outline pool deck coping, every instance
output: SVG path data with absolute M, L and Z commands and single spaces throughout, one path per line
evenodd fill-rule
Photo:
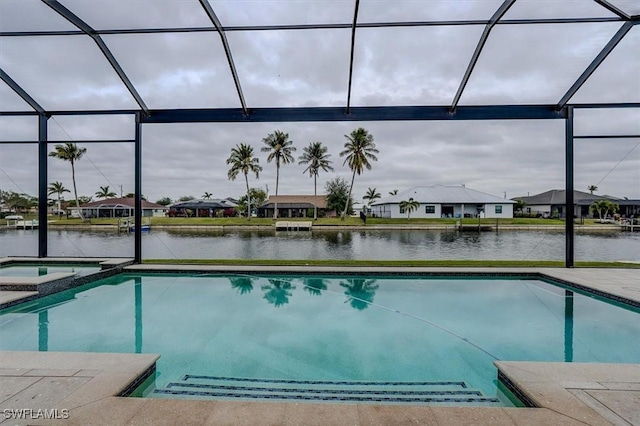
M 117 396 L 133 382 L 148 372 L 159 356 L 146 354 L 62 353 L 50 352 L 5 352 L 0 353 L 0 409 L 68 409 L 69 419 L 52 420 L 32 419 L 27 424 L 211 424 L 335 424 L 378 425 L 413 424 L 438 425 L 460 424 L 501 425 L 629 425 L 640 424 L 640 364 L 553 363 L 545 362 L 495 362 L 500 378 L 508 382 L 537 408 L 453 407 L 225 401 L 182 400 L 147 398 L 130 398 Z M 640 302 L 640 282 L 637 271 L 621 269 L 501 268 L 404 268 L 238 267 L 203 265 L 186 267 L 182 265 L 135 265 L 124 270 L 155 272 L 163 271 L 263 273 L 274 272 L 354 273 L 453 274 L 463 275 L 488 274 L 536 274 L 596 291 Z M 0 424 L 12 424 L 13 419 L 5 419 L 0 415 Z
M 18 304 L 34 300 L 44 296 L 78 286 L 94 280 L 100 279 L 120 272 L 124 267 L 133 263 L 133 259 L 125 258 L 46 258 L 16 257 L 0 258 L 0 268 L 13 266 L 38 264 L 47 265 L 81 264 L 94 265 L 99 265 L 101 269 L 85 276 L 70 272 L 56 272 L 41 276 L 25 277 L 0 276 L 0 309 L 5 309 Z

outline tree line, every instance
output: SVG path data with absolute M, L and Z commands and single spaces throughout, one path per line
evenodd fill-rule
M 344 145 L 344 149 L 339 153 L 339 157 L 345 157 L 343 165 L 347 165 L 352 172 L 351 182 L 346 197 L 342 197 L 343 191 L 335 191 L 344 187 L 344 182 L 339 178 L 327 182 L 327 203 L 329 207 L 337 207 L 336 211 L 342 210 L 340 217 L 343 221 L 351 205 L 351 196 L 356 175 L 362 174 L 364 170 L 372 170 L 371 162 L 377 160 L 378 151 L 374 142 L 374 137 L 365 128 L 357 128 L 348 135 L 344 135 L 347 140 Z M 249 184 L 249 174 L 255 175 L 257 180 L 263 169 L 258 158 L 254 155 L 254 149 L 250 144 L 240 143 L 231 149 L 231 153 L 225 163 L 230 166 L 228 173 L 228 180 L 234 180 L 240 175 L 244 176 L 247 193 L 247 218 L 251 220 L 251 190 Z M 268 154 L 267 159 L 268 163 L 274 162 L 276 167 L 276 178 L 274 210 L 274 220 L 278 217 L 277 199 L 279 186 L 280 167 L 295 162 L 293 154 L 296 150 L 288 134 L 279 130 L 275 130 L 262 139 L 264 146 L 260 150 Z M 320 141 L 316 141 L 303 148 L 303 153 L 298 159 L 298 164 L 307 166 L 302 173 L 314 178 L 314 195 L 317 195 L 317 178 L 320 171 L 333 171 L 332 162 L 329 158 L 328 149 Z M 317 219 L 317 205 L 314 209 L 314 219 Z M 331 194 L 341 194 L 338 200 Z

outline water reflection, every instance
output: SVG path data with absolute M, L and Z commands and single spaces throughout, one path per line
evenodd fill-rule
M 289 299 L 292 295 L 291 290 L 297 288 L 291 284 L 290 279 L 276 279 L 270 278 L 268 280 L 270 284 L 262 286 L 262 290 L 265 291 L 264 299 L 265 299 L 276 307 L 279 307 L 289 303 Z
M 229 278 L 232 288 L 236 290 L 240 294 L 246 294 L 250 293 L 253 289 L 253 278 L 244 276 L 240 277 L 231 277 Z
M 375 230 L 315 229 L 311 232 L 276 233 L 272 230 L 257 230 L 235 231 L 219 230 L 155 230 L 143 236 L 143 258 L 148 259 L 179 258 L 262 259 L 343 259 L 366 260 L 456 259 L 545 260 L 563 260 L 565 253 L 565 239 L 562 231 L 546 230 L 487 232 L 482 233 L 429 230 Z M 119 257 L 133 254 L 133 239 L 130 235 L 113 232 L 71 231 L 50 231 L 48 235 L 50 256 Z M 618 232 L 576 232 L 576 261 L 601 260 L 605 261 L 628 260 L 637 261 L 640 250 L 640 233 Z M 0 229 L 0 256 L 35 256 L 38 246 L 37 233 L 4 232 Z
M 312 235 L 315 237 L 316 235 L 331 245 L 336 246 L 347 246 L 351 245 L 353 237 L 353 233 L 350 231 L 328 231 L 324 230 Z
M 317 296 L 321 295 L 323 290 L 327 290 L 327 284 L 325 279 L 315 277 L 313 278 L 308 278 L 304 280 L 304 290 L 308 292 L 309 294 Z
M 345 292 L 352 307 L 359 310 L 364 310 L 372 303 L 375 296 L 375 290 L 377 290 L 379 286 L 374 279 L 350 278 L 340 283 L 340 286 L 346 289 Z

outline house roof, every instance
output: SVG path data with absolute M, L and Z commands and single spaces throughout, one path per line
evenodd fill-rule
M 410 188 L 395 195 L 389 196 L 372 203 L 372 206 L 388 204 L 398 204 L 411 198 L 421 203 L 448 204 L 448 203 L 459 204 L 493 204 L 497 203 L 504 204 L 514 204 L 514 201 L 468 188 L 464 186 L 457 186 L 434 185 L 430 186 L 418 186 Z
M 174 208 L 199 209 L 209 208 L 210 209 L 220 209 L 235 208 L 238 204 L 233 200 L 228 198 L 226 199 L 197 199 L 180 202 L 174 204 L 169 207 Z
M 515 197 L 514 200 L 522 200 L 528 205 L 556 205 L 565 204 L 566 190 L 554 189 L 542 193 L 531 196 L 521 197 Z M 577 204 L 582 204 L 587 203 L 589 204 L 595 200 L 607 199 L 612 200 L 617 200 L 617 198 L 608 196 L 600 196 L 580 191 L 574 190 L 574 202 Z
M 326 195 L 279 195 L 277 196 L 269 196 L 269 198 L 265 204 L 260 207 L 263 208 L 274 208 L 276 200 L 279 208 L 311 208 L 315 205 L 319 208 L 327 208 L 326 199 Z
M 126 207 L 135 208 L 135 198 L 107 198 L 109 199 L 100 200 L 87 203 L 80 206 L 82 208 L 100 208 Z M 154 203 L 142 199 L 142 209 L 166 209 L 167 207 Z

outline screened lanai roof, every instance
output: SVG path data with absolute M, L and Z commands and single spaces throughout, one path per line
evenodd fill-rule
M 589 112 L 596 108 L 637 110 L 640 105 L 640 3 L 635 0 L 308 0 L 304 1 L 166 0 L 2 0 L 0 10 L 0 144 L 32 143 L 38 146 L 38 182 L 40 207 L 39 256 L 46 256 L 47 145 L 61 141 L 96 142 L 77 138 L 66 117 L 123 114 L 133 130 L 123 137 L 108 135 L 107 142 L 133 142 L 136 204 L 142 201 L 142 124 L 210 122 L 216 123 L 361 121 L 492 120 L 565 119 L 565 185 L 569 194 L 573 194 L 573 109 L 581 108 L 585 130 L 592 131 Z M 146 163 L 148 176 L 174 180 L 193 170 L 187 162 L 213 157 L 223 161 L 206 164 L 207 174 L 216 175 L 212 182 L 226 179 L 223 154 L 211 155 L 212 147 L 225 150 L 242 139 L 259 140 L 257 129 L 243 125 L 242 133 L 230 124 L 216 128 L 215 141 L 207 134 L 188 131 L 178 136 L 169 129 L 146 126 L 145 138 L 157 147 L 160 133 L 171 139 L 171 145 L 180 149 L 166 160 Z M 429 157 L 408 145 L 390 127 L 374 129 L 395 156 L 386 163 L 399 165 L 393 176 L 413 174 L 414 179 L 461 176 L 460 169 L 451 174 L 451 166 L 464 157 L 485 158 L 487 152 L 457 147 L 450 160 Z M 431 126 L 431 149 L 437 153 L 454 138 L 477 148 L 474 130 L 462 136 L 445 136 L 441 127 Z M 526 149 L 535 144 L 535 153 L 550 156 L 540 143 L 551 138 L 535 133 L 528 141 L 515 134 L 526 161 L 534 154 Z M 638 138 L 637 119 L 623 118 L 632 130 L 625 134 L 609 133 L 611 141 Z M 573 225 L 567 220 L 567 265 L 573 265 Z M 509 180 L 499 158 L 491 172 L 502 182 Z M 482 139 L 501 140 L 505 132 L 487 129 Z M 347 131 L 339 130 L 322 138 L 335 145 Z M 140 226 L 136 226 L 135 259 L 141 260 Z M 427 175 L 426 164 L 444 165 L 443 173 Z M 401 123 L 415 135 L 424 135 L 425 128 Z M 416 164 L 402 165 L 399 157 L 416 159 Z M 120 149 L 101 150 L 102 157 L 110 157 Z M 313 128 L 300 138 L 316 138 L 318 133 Z M 634 149 L 617 144 L 625 157 Z M 38 132 L 15 134 L 29 125 Z M 603 126 L 614 121 L 599 118 L 597 124 Z M 115 127 L 91 124 L 97 130 Z M 55 125 L 46 126 L 51 116 Z M 556 146 L 552 154 L 562 155 Z
M 252 119 L 260 108 L 337 107 L 350 114 L 353 107 L 445 106 L 455 112 L 458 107 L 485 105 L 565 105 L 639 102 L 640 47 L 640 3 L 634 0 L 503 0 L 284 1 L 146 0 L 124 1 L 102 0 L 3 0 L 0 4 L 1 113 L 41 111 L 51 112 L 96 110 L 125 111 L 143 110 L 151 118 L 156 110 L 227 108 L 243 111 L 235 120 Z

